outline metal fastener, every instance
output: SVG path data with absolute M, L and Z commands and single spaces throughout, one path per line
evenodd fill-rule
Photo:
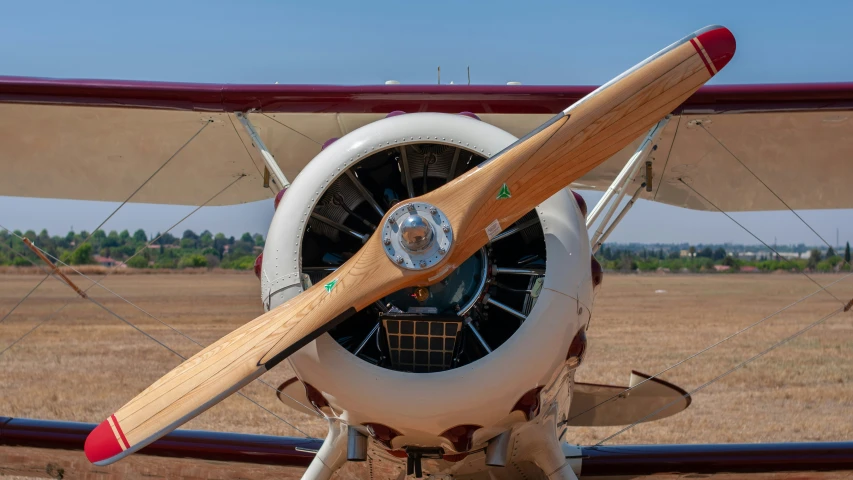
M 420 263 L 420 265 L 422 268 L 427 266 L 427 262 L 425 260 L 421 260 Z
M 442 226 L 442 230 L 446 233 L 450 231 L 450 227 L 446 224 L 443 224 Z
M 438 251 L 438 252 L 440 255 L 444 255 L 446 252 L 447 251 L 443 248 L 440 248 Z
M 391 245 L 391 238 L 387 236 L 386 236 L 383 241 L 386 246 L 389 245 Z
M 404 260 L 403 257 L 398 255 L 398 256 L 395 257 L 395 261 L 399 264 L 402 264 Z
M 437 214 L 438 211 L 437 211 L 436 207 L 432 206 L 429 208 L 429 212 L 434 215 Z

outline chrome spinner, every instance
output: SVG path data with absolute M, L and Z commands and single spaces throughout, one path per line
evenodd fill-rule
M 385 221 L 382 230 L 383 245 L 386 253 L 391 260 L 401 267 L 412 270 L 420 270 L 430 268 L 446 255 L 452 244 L 452 229 L 449 222 L 444 214 L 434 206 L 421 202 L 401 202 Z

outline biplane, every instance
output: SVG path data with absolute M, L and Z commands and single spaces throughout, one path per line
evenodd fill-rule
M 264 250 L 256 264 L 265 314 L 206 347 L 142 392 L 126 392 L 128 402 L 99 425 L 0 417 L 0 445 L 69 451 L 68 467 L 82 472 L 100 466 L 152 455 L 259 464 L 307 466 L 302 478 L 554 479 L 659 477 L 798 478 L 853 469 L 853 443 L 718 445 L 583 446 L 572 444 L 573 427 L 636 424 L 672 416 L 690 406 L 692 394 L 655 376 L 633 372 L 626 387 L 575 382 L 575 370 L 583 363 L 596 292 L 604 277 L 594 255 L 637 198 L 698 210 L 753 211 L 782 209 L 776 199 L 755 193 L 744 174 L 726 172 L 732 150 L 750 160 L 748 172 L 777 187 L 791 209 L 843 208 L 853 205 L 847 178 L 830 168 L 853 153 L 853 84 L 702 86 L 733 59 L 735 38 L 725 27 L 711 26 L 686 36 L 601 87 L 440 85 L 407 86 L 228 85 L 0 77 L 1 195 L 188 205 L 228 205 L 275 198 L 276 209 Z M 325 441 L 176 429 L 283 361 L 297 374 L 271 391 L 288 407 L 327 418 L 329 427 Z M 591 210 L 572 189 L 604 191 L 601 201 Z M 139 187 L 159 175 L 156 189 Z

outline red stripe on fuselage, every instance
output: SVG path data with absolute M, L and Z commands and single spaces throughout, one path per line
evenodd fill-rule
M 708 62 L 708 61 L 702 51 L 701 46 L 700 48 L 693 38 L 689 41 L 695 49 L 702 60 L 708 71 L 711 76 L 713 76 L 714 72 Z
M 130 447 L 129 443 L 126 438 L 120 425 L 115 416 L 116 415 L 111 415 L 111 418 L 116 429 L 120 436 L 120 438 L 126 449 Z

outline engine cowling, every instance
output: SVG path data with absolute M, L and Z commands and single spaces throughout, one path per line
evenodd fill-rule
M 510 417 L 518 400 L 535 386 L 546 392 L 567 369 L 565 360 L 573 338 L 591 316 L 593 288 L 590 269 L 590 250 L 584 218 L 572 193 L 564 189 L 500 234 L 440 283 L 401 290 L 366 308 L 288 359 L 302 381 L 338 416 L 356 427 L 395 418 L 393 448 L 408 444 L 441 444 L 452 451 L 458 448 L 440 434 L 459 425 L 479 426 L 473 440 L 484 439 Z M 391 206 L 440 187 L 516 141 L 515 136 L 470 116 L 428 113 L 397 115 L 369 124 L 327 145 L 303 170 L 285 194 L 273 218 L 264 251 L 261 277 L 263 302 L 267 309 L 280 305 L 328 275 L 360 247 Z M 488 405 L 483 405 L 483 392 L 488 392 Z

